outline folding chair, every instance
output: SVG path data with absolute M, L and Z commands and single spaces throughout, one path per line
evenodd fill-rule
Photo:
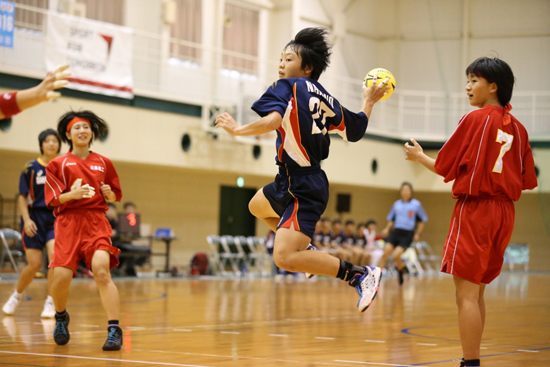
M 273 273 L 272 268 L 273 260 L 272 255 L 268 254 L 265 245 L 265 238 L 259 238 L 255 236 L 251 236 L 247 238 L 250 251 L 249 257 L 254 259 L 254 267 L 261 276 L 268 276 Z M 267 263 L 269 271 L 265 271 L 266 265 Z
M 239 244 L 235 240 L 233 236 L 227 235 L 221 236 L 221 241 L 220 245 L 223 250 L 224 251 L 219 253 L 220 259 L 228 261 L 234 273 L 238 276 L 242 275 L 242 273 L 239 266 L 241 262 L 244 263 L 246 258 L 244 252 Z
M 514 265 L 523 265 L 526 272 L 528 270 L 529 262 L 529 244 L 510 243 L 505 251 L 504 258 L 504 263 L 508 264 L 510 270 L 514 270 Z
M 412 243 L 417 252 L 417 256 L 418 260 L 423 267 L 428 272 L 433 272 L 438 270 L 441 259 L 439 256 L 435 255 L 432 248 L 427 242 L 423 241 Z
M 215 235 L 208 235 L 207 237 L 207 241 L 209 245 L 211 253 L 211 259 L 214 264 L 222 275 L 226 275 L 225 267 L 222 266 L 222 263 L 220 257 L 219 251 L 221 244 L 221 239 L 219 236 Z
M 235 236 L 234 238 L 237 249 L 238 252 L 243 254 L 244 256 L 243 261 L 246 268 L 246 271 L 249 272 L 252 270 L 254 259 L 251 255 L 252 255 L 252 251 L 249 244 L 247 237 L 243 236 Z
M 0 271 L 4 264 L 5 258 L 7 254 L 13 267 L 16 273 L 19 273 L 18 267 L 13 255 L 15 255 L 19 257 L 23 257 L 23 252 L 17 250 L 13 250 L 9 248 L 8 240 L 12 240 L 21 241 L 21 234 L 13 229 L 5 228 L 0 230 L 0 237 L 3 243 L 2 260 L 0 264 Z

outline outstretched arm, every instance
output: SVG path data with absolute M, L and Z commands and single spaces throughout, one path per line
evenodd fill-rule
M 67 79 L 71 73 L 65 70 L 70 66 L 65 64 L 50 72 L 40 84 L 31 88 L 16 92 L 9 92 L 4 94 L 0 100 L 0 119 L 11 117 L 11 116 L 36 105 L 54 98 L 58 98 L 62 95 L 54 90 L 62 88 L 68 84 Z M 15 101 L 11 99 L 15 97 Z
M 244 125 L 240 125 L 227 113 L 223 113 L 216 118 L 216 127 L 220 127 L 227 131 L 230 134 L 235 136 L 254 135 L 259 135 L 273 131 L 279 128 L 282 122 L 282 116 L 276 111 L 272 111 L 267 115 L 251 123 Z
M 412 145 L 410 145 L 407 141 L 404 146 L 406 157 L 405 159 L 411 161 L 420 163 L 433 172 L 436 173 L 435 168 L 435 159 L 431 158 L 424 153 L 422 147 L 417 143 L 415 139 L 411 139 Z

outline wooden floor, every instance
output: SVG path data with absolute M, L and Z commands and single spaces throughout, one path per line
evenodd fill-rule
M 357 298 L 354 290 L 341 281 L 325 278 L 312 282 L 276 283 L 273 279 L 209 280 L 194 279 L 136 280 L 121 280 L 116 282 L 121 295 L 122 305 L 121 324 L 124 330 L 124 347 L 120 352 L 104 352 L 100 349 L 106 338 L 106 317 L 103 312 L 95 284 L 89 280 L 73 282 L 69 304 L 71 340 L 67 346 L 58 346 L 52 341 L 53 321 L 41 321 L 39 316 L 45 296 L 45 282 L 36 282 L 31 285 L 15 317 L 3 317 L 0 327 L 0 366 L 282 366 L 456 366 L 452 359 L 462 357 L 458 336 L 452 279 L 448 277 L 431 277 L 407 279 L 403 287 L 399 289 L 395 278 L 384 279 L 378 296 L 371 308 L 363 314 L 357 312 L 355 306 Z M 488 316 L 482 352 L 482 365 L 499 367 L 526 366 L 550 366 L 550 274 L 529 274 L 517 272 L 504 274 L 488 287 L 486 296 Z M 5 302 L 14 286 L 14 282 L 0 282 L 1 303 Z

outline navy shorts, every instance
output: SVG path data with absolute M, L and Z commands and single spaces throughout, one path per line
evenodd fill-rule
M 414 231 L 410 231 L 402 229 L 394 229 L 385 240 L 386 243 L 390 243 L 396 247 L 398 246 L 404 248 L 402 249 L 406 249 L 412 244 L 414 237 Z
M 302 167 L 294 169 L 288 169 L 280 166 L 279 172 L 272 183 L 263 187 L 263 192 L 274 210 L 281 218 L 277 228 L 290 228 L 292 224 L 293 227 L 312 239 L 316 224 L 325 210 L 328 202 L 328 192 L 329 184 L 325 172 L 318 166 L 316 167 Z
M 47 242 L 55 238 L 54 231 L 54 225 L 55 217 L 52 210 L 46 209 L 29 209 L 30 218 L 36 224 L 37 232 L 33 238 L 26 235 L 23 229 L 23 220 L 21 224 L 22 240 L 25 249 L 34 249 L 43 250 Z

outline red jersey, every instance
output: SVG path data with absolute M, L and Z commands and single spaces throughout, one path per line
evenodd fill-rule
M 516 202 L 520 197 L 522 190 L 537 188 L 537 181 L 532 153 L 525 127 L 509 113 L 511 106 L 503 107 L 489 105 L 483 108 L 471 112 L 462 117 L 456 130 L 439 152 L 435 165 L 436 172 L 443 177 L 445 182 L 455 180 L 452 191 L 455 198 L 464 195 L 478 196 L 483 195 L 500 196 L 504 195 Z
M 55 207 L 54 212 L 56 216 L 64 210 L 77 208 L 82 209 L 99 209 L 106 212 L 108 207 L 105 199 L 101 192 L 101 182 L 109 185 L 116 196 L 116 202 L 121 200 L 122 194 L 118 175 L 112 163 L 108 158 L 93 152 L 85 159 L 79 157 L 70 152 L 51 161 L 46 168 L 47 175 L 45 189 L 45 199 L 48 207 Z M 72 200 L 63 204 L 59 203 L 59 196 L 64 193 L 74 190 L 86 184 L 94 187 L 96 194 L 91 198 L 85 198 L 78 200 Z

